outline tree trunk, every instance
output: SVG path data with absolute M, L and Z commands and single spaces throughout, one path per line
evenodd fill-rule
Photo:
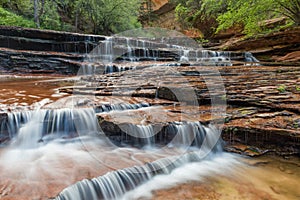
M 75 32 L 79 31 L 78 30 L 78 21 L 79 13 L 78 9 L 76 9 L 75 20 Z
M 39 28 L 40 28 L 39 16 L 39 12 L 38 9 L 39 11 L 38 4 L 39 3 L 38 0 L 34 0 L 34 21 L 38 29 Z

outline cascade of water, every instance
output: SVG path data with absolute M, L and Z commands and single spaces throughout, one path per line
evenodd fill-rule
M 152 125 L 143 125 L 125 124 L 121 124 L 120 127 L 126 134 L 127 137 L 129 135 L 134 137 L 129 140 L 131 140 L 130 143 L 136 146 L 140 146 L 153 147 L 156 143 L 155 138 L 155 134 L 156 134 Z M 127 139 L 126 137 L 125 140 Z
M 88 63 L 88 64 L 82 66 L 81 69 L 82 70 L 81 72 L 82 74 L 80 75 L 91 75 L 95 74 L 95 67 L 92 63 Z
M 40 146 L 39 142 L 44 142 L 51 139 L 58 137 L 73 137 L 79 135 L 85 135 L 92 134 L 100 132 L 99 131 L 97 120 L 93 109 L 89 108 L 87 109 L 68 109 L 46 110 L 41 109 L 31 113 L 30 118 L 26 118 L 26 122 L 22 123 L 19 115 L 25 115 L 23 114 L 12 114 L 15 118 L 15 120 L 9 121 L 9 126 L 13 128 L 14 133 L 18 133 L 13 143 L 19 147 L 24 148 L 32 148 Z
M 121 130 L 117 138 L 112 137 L 111 139 L 117 143 L 123 145 L 131 145 L 139 147 L 158 147 L 166 143 L 168 148 L 172 148 L 189 149 L 190 147 L 199 149 L 204 150 L 212 150 L 213 152 L 222 151 L 223 148 L 219 149 L 220 145 L 219 136 L 214 133 L 218 131 L 210 127 L 206 127 L 198 122 L 188 122 L 182 123 L 178 122 L 174 122 L 167 125 L 157 124 L 139 125 L 124 123 L 118 124 L 118 126 Z
M 152 60 L 154 61 L 167 59 L 175 59 L 184 62 L 198 62 L 196 64 L 207 66 L 232 66 L 231 60 L 243 61 L 247 63 L 255 63 L 260 62 L 250 53 L 234 53 L 223 51 L 216 51 L 188 48 L 178 45 L 173 45 L 161 43 L 147 39 L 138 38 L 138 39 L 122 37 L 109 37 L 100 45 L 94 49 L 89 56 L 89 63 L 100 63 L 104 64 L 104 73 L 109 73 L 120 72 L 133 69 L 132 67 L 120 66 L 112 63 L 116 60 L 127 60 L 131 62 L 136 62 L 146 60 Z M 96 70 L 94 65 L 90 64 L 84 66 L 83 73 L 85 75 L 93 74 Z
M 56 198 L 58 200 L 85 199 L 120 199 L 128 191 L 132 190 L 138 186 L 144 183 L 152 178 L 156 175 L 161 174 L 168 174 L 175 169 L 187 163 L 192 162 L 197 162 L 203 160 L 204 157 L 201 151 L 194 151 L 183 155 L 179 157 L 174 157 L 164 158 L 147 164 L 142 166 L 137 166 L 107 173 L 106 175 L 91 179 L 92 180 L 84 180 L 77 183 L 63 190 Z M 206 137 L 210 137 L 214 137 L 213 129 L 211 133 L 206 135 Z M 187 131 L 183 127 L 179 127 L 181 132 Z M 208 151 L 209 146 L 206 148 L 201 150 L 203 151 Z M 220 146 L 220 143 L 217 143 L 217 146 Z M 214 138 L 210 139 L 214 141 Z
M 189 54 L 190 50 L 185 49 L 184 48 L 183 53 L 180 58 L 180 61 L 183 62 L 189 62 Z
M 252 54 L 253 53 L 247 52 L 244 53 L 245 63 L 246 61 L 245 65 L 259 65 L 259 60 L 255 58 Z
M 201 149 L 206 151 L 208 150 L 212 150 L 215 152 L 222 151 L 222 147 L 219 140 L 219 135 L 217 134 L 217 130 L 212 127 L 206 127 L 202 125 L 202 124 L 198 122 L 194 122 L 180 123 L 176 122 L 178 123 L 172 123 L 168 128 L 167 132 L 172 134 L 172 135 L 176 134 L 172 141 L 167 145 L 170 147 L 179 147 L 177 146 L 185 147 L 194 146 Z
M 115 111 L 130 110 L 137 109 L 145 107 L 149 107 L 151 105 L 147 103 L 128 104 L 122 103 L 119 104 L 105 104 L 100 106 L 95 109 L 96 113 L 107 112 L 111 111 Z
M 62 109 L 41 109 L 34 111 L 10 112 L 5 119 L 1 121 L 0 128 L 0 134 L 11 139 L 15 138 L 18 134 L 18 144 L 22 140 L 26 145 L 24 146 L 32 146 L 32 142 L 42 141 L 41 139 L 46 136 L 49 138 L 51 134 L 53 136 L 58 136 L 73 137 L 77 135 L 79 131 L 83 131 L 80 133 L 97 132 L 98 130 L 98 125 L 95 114 L 97 113 L 106 112 L 127 110 L 138 109 L 145 107 L 149 107 L 151 105 L 147 103 L 143 103 L 129 104 L 121 103 L 119 104 L 105 104 L 95 108 L 75 109 L 70 109 L 66 108 Z
M 132 70 L 136 69 L 136 67 L 130 66 L 129 67 L 125 65 L 118 66 L 114 65 L 106 65 L 105 68 L 105 72 L 104 72 L 105 74 L 117 72 L 122 72 L 128 70 Z M 133 58 L 132 59 L 133 61 Z
M 212 176 L 224 175 L 224 171 L 228 175 L 233 172 L 236 172 L 235 167 L 241 168 L 242 164 L 237 160 L 235 156 L 225 153 L 215 155 L 209 159 L 201 160 L 201 162 L 191 162 L 178 167 L 167 174 L 163 174 L 156 176 L 152 178 L 148 181 L 134 189 L 125 193 L 122 197 L 121 200 L 144 199 L 153 199 L 154 191 L 166 189 L 177 186 L 180 184 L 189 183 L 193 181 L 199 182 L 200 181 L 205 181 L 208 176 Z
M 30 120 L 32 115 L 32 111 L 25 111 L 21 112 L 12 112 L 7 114 L 7 120 L 6 120 L 1 123 L 0 132 L 1 133 L 7 132 L 8 137 L 11 139 L 15 136 L 20 128 Z
M 126 38 L 127 53 L 130 61 L 135 61 L 135 57 L 134 59 L 135 55 L 133 55 L 132 48 L 130 43 L 130 39 L 128 38 Z
M 148 43 L 144 40 L 142 40 L 142 48 L 144 49 L 143 56 L 146 57 L 144 58 L 149 57 L 149 50 L 147 44 Z
M 99 55 L 103 55 L 105 56 L 104 59 L 105 62 L 110 63 L 113 61 L 113 57 L 114 53 L 113 48 L 113 38 L 110 37 L 105 40 L 107 41 L 104 41 L 104 53 Z

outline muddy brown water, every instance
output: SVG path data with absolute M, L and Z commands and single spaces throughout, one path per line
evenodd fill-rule
M 22 76 L 12 76 L 9 75 L 5 76 L 0 76 L 0 108 L 8 108 L 12 109 L 19 107 L 25 107 L 41 101 L 44 99 L 49 99 L 49 101 L 54 101 L 62 97 L 65 94 L 58 94 L 57 88 L 66 85 L 73 85 L 73 82 L 66 79 L 69 77 L 61 77 L 56 75 L 54 76 L 28 76 L 30 75 Z M 62 79 L 64 80 L 56 81 L 58 79 Z

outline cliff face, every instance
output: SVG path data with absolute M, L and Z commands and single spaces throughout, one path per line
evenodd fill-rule
M 169 0 L 151 0 L 153 7 L 154 12 L 156 10 L 158 10 L 166 4 L 169 3 Z
M 300 50 L 300 27 L 295 27 L 289 29 L 263 35 L 256 35 L 255 37 L 246 39 L 242 33 L 240 28 L 233 28 L 222 32 L 210 38 L 211 42 L 206 46 L 205 44 L 202 45 L 213 50 L 241 51 L 249 51 L 251 52 L 262 61 L 270 62 L 284 62 L 289 61 L 298 62 L 300 58 L 299 54 Z M 183 33 L 189 37 L 197 38 L 197 37 L 201 36 L 201 31 L 196 29 L 188 30 L 183 27 L 180 23 L 176 21 L 175 12 L 175 5 L 166 0 L 162 1 L 152 0 L 153 12 L 153 16 L 150 21 L 144 21 L 143 23 L 145 27 L 151 26 L 152 27 L 159 27 L 178 31 Z M 285 21 L 282 17 L 277 19 L 268 20 L 268 27 L 276 26 Z
M 183 29 L 180 23 L 177 22 L 175 18 L 175 8 L 176 6 L 168 1 L 169 0 L 161 0 L 163 1 L 156 0 L 152 0 L 153 18 L 152 16 L 150 21 L 148 21 L 148 19 L 142 22 L 145 28 L 146 27 L 159 27 L 168 29 L 172 30 L 183 31 Z
M 213 48 L 220 49 L 230 51 L 251 51 L 259 60 L 267 62 L 300 62 L 299 50 L 300 52 L 300 27 L 294 27 L 289 29 L 288 29 L 268 34 L 255 36 L 255 37 L 244 39 L 244 36 L 232 36 L 227 38 L 221 39 L 218 41 L 221 45 Z

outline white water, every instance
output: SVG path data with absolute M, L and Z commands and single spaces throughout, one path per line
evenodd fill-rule
M 98 133 L 99 129 L 94 111 L 92 108 L 80 109 L 70 109 L 67 108 L 63 109 L 45 110 L 43 109 L 29 112 L 21 113 L 9 113 L 8 123 L 11 128 L 17 135 L 13 140 L 12 144 L 17 146 L 19 148 L 35 148 L 42 145 L 50 139 L 66 137 L 74 137 L 80 135 L 90 135 Z M 26 120 L 22 120 L 20 116 L 26 116 Z M 13 124 L 11 123 L 10 119 L 15 119 Z
M 134 142 L 132 143 L 139 145 L 139 146 L 154 147 L 155 143 L 155 136 L 157 132 L 155 132 L 153 126 L 151 125 L 143 125 L 125 124 L 120 124 L 119 127 L 128 135 L 132 136 L 134 137 L 130 140 L 134 140 Z
M 77 135 L 86 135 L 98 133 L 99 129 L 96 116 L 96 113 L 138 109 L 151 106 L 147 103 L 138 103 L 134 104 L 124 103 L 118 103 L 114 104 L 104 104 L 94 109 L 92 108 L 78 108 L 74 109 L 68 108 L 52 109 L 48 106 L 49 109 L 41 109 L 34 111 L 11 112 L 7 113 L 7 121 L 3 120 L 0 125 L 0 134 L 7 135 L 10 139 L 14 139 L 14 142 L 24 147 L 32 147 L 40 146 L 39 142 L 44 142 L 48 139 L 56 137 L 73 137 Z M 71 102 L 63 102 L 51 104 L 54 108 L 58 107 L 61 103 L 67 104 Z M 75 104 L 72 100 L 71 105 Z M 32 141 L 38 142 L 33 144 Z
M 126 129 L 126 133 L 137 138 L 136 143 L 150 147 L 145 149 L 121 148 L 114 146 L 99 129 L 94 110 L 90 108 L 72 109 L 64 108 L 62 109 L 41 109 L 36 111 L 20 113 L 9 113 L 7 124 L 1 126 L 1 133 L 6 128 L 12 141 L 0 154 L 0 170 L 5 172 L 0 181 L 0 185 L 19 184 L 25 183 L 32 186 L 31 191 L 23 191 L 20 186 L 19 193 L 30 193 L 33 200 L 41 197 L 37 194 L 50 189 L 46 185 L 49 181 L 55 185 L 62 185 L 67 188 L 60 193 L 57 199 L 118 199 L 122 198 L 128 199 L 151 198 L 151 191 L 171 187 L 177 184 L 192 180 L 199 181 L 203 177 L 209 175 L 216 175 L 222 172 L 229 172 L 237 163 L 234 157 L 222 153 L 222 147 L 219 140 L 220 133 L 212 127 L 205 127 L 197 122 L 190 122 L 183 124 L 173 124 L 174 130 L 166 130 L 166 135 L 171 133 L 175 136 L 173 140 L 163 148 L 159 149 L 155 148 L 156 140 L 155 136 L 157 132 L 152 125 L 129 125 Z M 187 49 L 179 45 L 160 44 L 142 39 L 117 38 L 109 37 L 89 54 L 86 66 L 82 68 L 80 75 L 93 75 L 97 72 L 106 73 L 119 72 L 129 69 L 135 69 L 121 65 L 112 65 L 119 56 L 134 62 L 144 59 L 156 61 L 159 57 L 172 56 L 179 61 L 186 62 L 195 61 L 202 65 L 214 66 L 219 65 L 231 65 L 231 54 L 227 52 L 220 52 L 195 49 Z M 118 110 L 136 109 L 149 106 L 149 104 L 105 104 L 96 108 L 96 112 L 107 112 Z M 244 57 L 246 62 L 258 62 L 252 55 L 246 53 Z M 90 180 L 84 180 L 75 184 L 78 180 L 91 177 L 90 171 L 94 177 L 103 174 L 106 174 Z M 76 177 L 86 170 L 86 174 Z M 180 64 L 174 64 L 175 68 Z M 103 69 L 97 71 L 97 67 Z M 195 148 L 190 148 L 191 144 Z
M 141 166 L 137 166 L 111 172 L 90 180 L 84 180 L 73 185 L 63 190 L 57 198 L 58 200 L 75 199 L 120 199 L 127 191 L 132 190 L 150 180 L 160 174 L 170 174 L 174 170 L 191 162 L 201 162 L 207 158 L 212 159 L 212 166 L 215 162 L 213 157 L 217 156 L 222 151 L 221 145 L 218 141 L 218 135 L 215 129 L 209 128 L 205 128 L 199 123 L 187 123 L 189 124 L 175 125 L 178 137 L 172 144 L 173 147 L 167 147 L 162 149 L 166 152 L 171 152 L 175 155 L 182 155 L 164 158 Z M 152 137 L 154 134 L 153 130 L 150 125 L 146 126 L 134 126 L 130 127 L 132 131 L 131 134 L 139 134 L 139 139 L 147 139 L 144 141 L 139 141 L 139 143 L 145 142 L 151 145 L 154 141 Z M 193 141 L 196 145 L 192 152 L 188 153 L 190 150 L 186 149 L 191 145 Z M 192 135 L 189 141 L 185 141 L 186 134 L 190 133 Z M 185 142 L 188 144 L 177 144 L 181 142 Z M 182 180 L 189 180 L 190 176 L 187 176 L 187 178 Z M 155 149 L 149 149 L 149 153 Z M 227 163 L 231 163 L 230 158 Z M 201 173 L 206 174 L 206 170 Z M 166 187 L 165 185 L 161 185 L 161 187 Z M 225 162 L 223 166 L 227 166 Z M 177 182 L 173 182 L 174 185 Z
M 6 127 L 7 129 L 9 134 L 9 138 L 13 138 L 17 133 L 19 129 L 20 129 L 22 125 L 27 123 L 30 119 L 32 115 L 32 111 L 23 111 L 25 112 L 8 113 L 8 121 L 7 125 L 4 125 L 4 123 L 1 127 L 2 130 L 0 131 L 3 131 L 4 127 L 2 129 L 2 126 L 8 126 Z
M 180 60 L 180 62 L 189 62 L 189 54 L 190 50 L 183 50 L 183 54 L 182 52 L 183 55 L 181 55 Z
M 185 154 L 179 157 L 174 157 L 164 158 L 142 166 L 137 166 L 111 172 L 99 177 L 88 180 L 87 179 L 77 183 L 63 190 L 57 198 L 57 200 L 88 199 L 138 199 L 142 197 L 151 197 L 151 192 L 155 190 L 168 188 L 189 181 L 201 181 L 201 178 L 212 175 L 214 176 L 226 172 L 227 176 L 234 166 L 238 166 L 238 162 L 235 157 L 225 153 L 213 155 L 204 159 L 201 155 L 196 152 L 191 153 Z
M 191 163 L 187 163 L 175 169 L 169 174 L 157 175 L 147 182 L 132 190 L 124 194 L 124 196 L 120 199 L 125 200 L 151 199 L 154 191 L 157 190 L 167 189 L 176 186 L 180 184 L 187 183 L 193 181 L 204 181 L 204 178 L 211 176 L 225 175 L 229 176 L 234 173 L 234 169 L 240 167 L 242 162 L 239 162 L 235 156 L 225 153 L 223 153 L 209 159 L 204 160 L 200 162 Z
M 23 174 L 21 180 L 30 183 L 36 180 L 40 180 L 43 176 L 61 179 L 62 177 L 66 179 L 59 180 L 57 184 L 70 184 L 74 177 L 76 172 L 72 170 L 67 174 L 71 174 L 71 180 L 63 174 L 65 162 L 69 162 L 73 163 L 75 168 L 82 168 L 87 165 L 96 168 L 90 170 L 100 169 L 108 171 L 108 163 L 110 168 L 120 169 L 119 162 L 113 162 L 111 159 L 122 160 L 122 149 L 111 144 L 100 131 L 94 109 L 90 108 L 80 109 L 42 109 L 22 114 L 18 113 L 10 113 L 10 117 L 8 123 L 17 133 L 8 149 L 1 154 L 1 160 L 0 169 L 6 171 L 9 176 L 4 178 L 11 180 L 10 176 L 15 177 L 13 174 Z M 203 127 L 199 122 L 189 122 L 191 123 L 174 124 L 175 130 L 167 130 L 166 135 L 172 132 L 176 135 L 172 142 L 160 151 L 148 147 L 146 151 L 134 149 L 130 150 L 134 154 L 141 152 L 145 156 L 159 154 L 159 157 L 168 157 L 168 155 L 184 155 L 181 157 L 171 157 L 156 161 L 147 165 L 128 168 L 118 171 L 114 171 L 89 181 L 85 180 L 63 191 L 57 199 L 96 199 L 99 197 L 106 199 L 119 199 L 129 190 L 134 189 L 159 174 L 169 174 L 175 169 L 190 162 L 197 162 L 201 161 L 208 155 L 221 152 L 221 145 L 218 141 L 218 133 L 214 128 Z M 131 125 L 127 130 L 127 134 L 137 137 L 136 143 L 150 147 L 156 144 L 154 137 L 156 133 L 151 125 Z M 127 105 L 109 106 L 102 106 L 103 111 L 130 109 L 135 109 L 146 106 L 146 104 L 140 104 L 136 105 L 126 104 Z M 130 157 L 130 166 L 145 163 L 139 159 Z M 117 150 L 107 164 L 104 159 L 111 153 L 108 152 Z M 195 146 L 194 153 L 185 154 L 193 143 Z
M 109 37 L 99 45 L 88 55 L 87 64 L 83 66 L 80 72 L 80 75 L 93 75 L 97 71 L 97 74 L 120 72 L 127 70 L 136 69 L 130 67 L 126 68 L 121 66 L 112 65 L 118 59 L 122 59 L 134 62 L 142 61 L 143 59 L 155 61 L 159 59 L 173 58 L 180 62 L 196 62 L 200 65 L 207 66 L 232 66 L 232 61 L 236 59 L 245 62 L 245 65 L 252 65 L 260 62 L 250 52 L 242 53 L 234 53 L 223 51 L 217 51 L 205 50 L 194 45 L 189 46 L 171 45 L 164 42 L 164 38 L 160 41 L 151 41 L 151 38 L 146 39 L 136 38 L 114 37 Z M 100 64 L 99 66 L 94 66 L 95 63 Z M 96 70 L 96 68 L 104 68 L 100 70 Z
M 186 123 L 182 123 L 178 124 L 176 123 L 169 127 L 167 128 L 171 129 L 175 128 L 176 135 L 175 136 L 172 141 L 167 145 L 170 147 L 175 147 L 188 148 L 192 146 L 199 148 L 198 150 L 204 152 L 211 152 L 209 151 L 218 152 L 222 152 L 222 145 L 221 145 L 219 140 L 220 134 L 219 130 L 212 126 L 210 127 L 206 127 L 201 124 L 198 122 L 188 122 Z M 174 132 L 172 130 L 168 130 L 168 132 Z
M 190 122 L 182 124 L 173 124 L 174 130 L 166 130 L 166 135 L 171 134 L 175 135 L 174 139 L 163 148 L 158 150 L 154 147 L 157 142 L 155 136 L 157 132 L 152 125 L 131 125 L 124 127 L 127 134 L 137 138 L 135 143 L 144 146 L 151 147 L 142 150 L 131 148 L 120 148 L 113 145 L 99 129 L 94 110 L 90 108 L 74 109 L 65 108 L 52 110 L 41 109 L 33 112 L 23 113 L 10 113 L 6 125 L 12 142 L 0 156 L 0 170 L 7 173 L 2 180 L 13 180 L 31 184 L 45 180 L 56 180 L 55 184 L 61 184 L 67 188 L 60 193 L 57 199 L 118 199 L 122 198 L 128 199 L 151 198 L 151 191 L 168 188 L 187 181 L 199 181 L 203 177 L 230 171 L 237 162 L 234 158 L 227 154 L 223 154 L 218 131 L 212 127 L 205 127 L 197 122 Z M 130 62 L 142 59 L 156 60 L 159 56 L 158 48 L 166 48 L 163 53 L 169 52 L 174 53 L 166 56 L 175 56 L 179 61 L 184 62 L 196 61 L 202 65 L 231 65 L 231 55 L 227 52 L 219 52 L 195 49 L 186 49 L 181 46 L 158 44 L 144 40 L 121 39 L 109 38 L 91 53 L 87 64 L 81 71 L 82 75 L 93 75 L 97 71 L 96 66 L 89 63 L 95 63 L 104 68 L 103 72 L 107 73 L 125 71 L 126 67 L 122 65 L 113 65 L 114 60 L 119 56 L 129 57 Z M 115 105 L 105 104 L 96 108 L 96 112 L 107 112 L 118 110 L 136 109 L 149 106 L 148 104 L 121 104 Z M 84 180 L 69 187 L 66 187 L 78 181 L 75 175 L 83 170 L 94 171 L 93 176 L 99 171 L 105 175 L 89 180 Z M 246 61 L 251 62 L 257 62 L 251 54 L 244 54 Z M 38 186 L 36 190 L 47 190 L 47 186 Z M 79 176 L 83 179 L 91 176 Z M 33 195 L 32 198 L 38 198 Z

